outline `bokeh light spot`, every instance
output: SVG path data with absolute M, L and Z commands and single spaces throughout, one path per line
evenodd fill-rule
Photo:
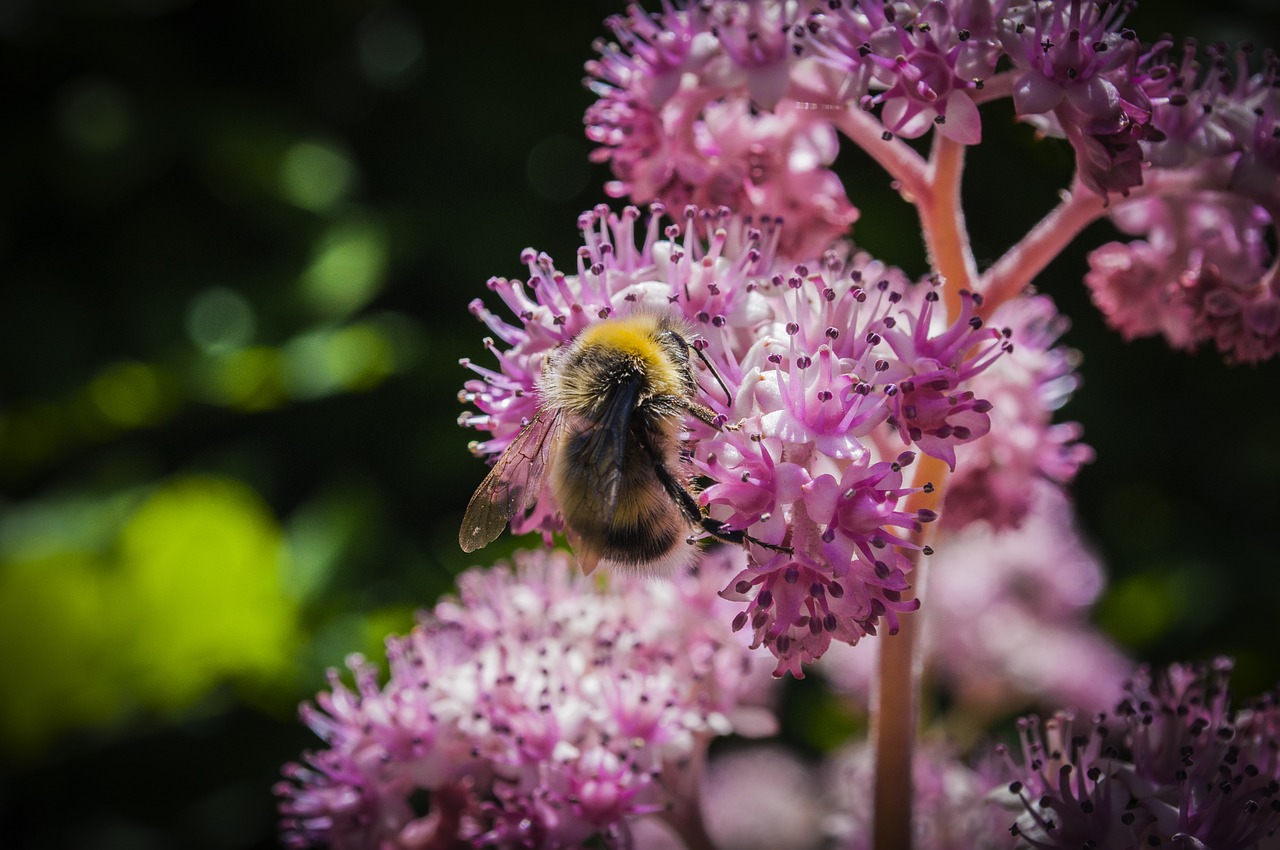
M 288 393 L 295 398 L 303 399 L 320 397 L 336 392 L 370 389 L 393 373 L 398 365 L 393 342 L 377 323 L 363 322 L 345 328 L 317 331 L 300 336 L 289 342 L 282 351 L 282 377 Z
M 328 347 L 328 368 L 343 388 L 350 390 L 363 390 L 375 386 L 393 372 L 395 364 L 391 343 L 377 328 L 365 323 L 345 328 L 333 334 Z
M 119 579 L 129 585 L 140 616 L 135 625 L 140 641 L 132 655 L 138 668 L 132 677 L 149 704 L 176 709 L 188 704 L 225 676 L 270 677 L 286 673 L 296 637 L 296 608 L 284 592 L 282 580 L 283 535 L 266 505 L 253 490 L 233 479 L 193 476 L 170 483 L 153 494 L 122 529 L 118 543 Z
M 220 354 L 240 348 L 251 341 L 255 330 L 255 316 L 253 308 L 246 298 L 233 290 L 223 287 L 214 287 L 199 293 L 189 304 L 186 317 L 186 329 L 193 343 L 205 354 Z
M 302 208 L 318 212 L 329 210 L 347 197 L 355 182 L 356 169 L 348 155 L 333 143 L 310 140 L 295 143 L 285 151 L 280 168 L 280 184 L 283 195 L 288 201 Z
M 328 330 L 318 330 L 297 336 L 284 345 L 281 351 L 281 375 L 286 392 L 293 398 L 303 400 L 321 397 L 333 393 L 336 383 L 327 366 Z
M 281 379 L 280 355 L 277 350 L 266 347 L 252 347 L 239 350 L 219 358 L 212 363 L 208 389 L 212 401 L 232 408 L 250 411 L 271 409 L 280 405 L 285 396 Z
M 162 398 L 160 378 L 155 368 L 139 362 L 123 362 L 109 366 L 92 380 L 88 387 L 88 394 L 98 414 L 110 425 L 125 428 L 134 428 L 154 423 L 161 420 L 165 405 Z
M 1112 585 L 1104 595 L 1098 607 L 1098 618 L 1101 625 L 1120 642 L 1129 646 L 1140 647 L 1151 643 L 1163 635 L 1174 621 L 1181 616 L 1179 600 L 1167 582 L 1154 573 L 1144 573 L 1126 578 Z
M 312 262 L 301 277 L 301 296 L 319 315 L 334 318 L 347 316 L 368 302 L 381 289 L 388 261 L 387 236 L 382 226 L 370 220 L 352 220 L 333 227 L 320 241 Z
M 412 81 L 420 71 L 424 49 L 418 21 L 402 10 L 384 9 L 372 14 L 363 21 L 359 34 L 357 46 L 360 69 L 367 82 L 376 87 L 386 89 L 398 88 Z
M 0 521 L 0 645 L 6 648 L 7 673 L 23 686 L 0 689 L 0 750 L 32 755 L 67 729 L 107 726 L 137 713 L 183 713 L 224 682 L 275 698 L 291 691 L 294 656 L 300 645 L 297 604 L 284 590 L 287 556 L 282 531 L 260 496 L 235 479 L 189 475 L 144 493 L 116 500 L 83 499 L 46 507 L 44 515 Z
M 55 120 L 61 136 L 70 147 L 84 154 L 97 155 L 110 153 L 122 147 L 132 134 L 134 125 L 133 113 L 125 92 L 115 83 L 99 77 L 84 77 L 70 82 L 61 93 L 55 105 Z

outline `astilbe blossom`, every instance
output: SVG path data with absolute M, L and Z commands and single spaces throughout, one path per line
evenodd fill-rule
M 818 110 L 807 108 L 825 100 L 832 84 L 813 63 L 795 63 L 793 4 L 753 1 L 695 5 L 677 10 L 665 2 L 661 12 L 649 14 L 636 5 L 606 21 L 616 40 L 596 42 L 599 58 L 587 63 L 588 86 L 599 98 L 585 114 L 587 138 L 601 146 L 591 153 L 592 162 L 607 162 L 616 178 L 605 186 L 608 195 L 640 204 L 658 201 L 675 210 L 691 203 L 708 209 L 727 204 L 741 214 L 785 219 L 788 223 L 779 251 L 795 259 L 818 255 L 831 241 L 846 235 L 858 214 L 831 166 L 838 149 L 835 131 Z
M 1037 295 L 1006 302 L 992 312 L 991 323 L 1009 330 L 1016 343 L 990 368 L 973 378 L 972 389 L 993 404 L 990 433 L 958 448 L 957 472 L 948 483 L 941 519 L 944 529 L 958 529 L 979 519 L 997 530 L 1018 526 L 1030 510 L 1044 481 L 1063 488 L 1072 482 L 1081 466 L 1094 458 L 1092 449 L 1080 441 L 1083 428 L 1076 422 L 1054 422 L 1054 416 L 1080 385 L 1078 353 L 1057 343 L 1070 324 L 1048 296 Z
M 1190 349 L 1210 342 L 1230 360 L 1256 363 L 1280 352 L 1280 286 L 1275 253 L 1271 245 L 1280 203 L 1280 147 L 1275 140 L 1280 129 L 1280 106 L 1275 87 L 1277 60 L 1270 55 L 1262 72 L 1250 75 L 1243 50 L 1232 67 L 1220 45 L 1201 51 L 1188 42 L 1179 61 L 1168 58 L 1166 44 L 1152 51 L 1144 87 L 1151 95 L 1158 138 L 1143 143 L 1152 165 L 1151 180 L 1189 187 L 1119 204 L 1110 212 L 1113 221 L 1122 232 L 1145 237 L 1128 243 L 1112 242 L 1092 251 L 1086 280 L 1096 304 L 1126 339 L 1160 333 L 1176 348 Z
M 929 0 L 890 3 L 829 2 L 824 10 L 812 13 L 806 23 L 807 38 L 802 45 L 817 59 L 847 75 L 838 92 L 843 99 L 868 112 L 878 108 L 886 131 L 908 138 L 920 137 L 931 129 L 964 145 L 981 142 L 981 124 L 975 97 L 995 70 L 1002 49 L 994 26 L 1005 5 L 1002 0 L 946 3 Z
M 358 657 L 351 659 L 354 687 L 331 672 L 330 689 L 302 709 L 303 718 L 324 741 L 324 748 L 284 768 L 286 779 L 277 785 L 285 844 L 295 847 L 322 845 L 338 848 L 431 847 L 551 848 L 580 846 L 593 837 L 625 845 L 629 819 L 667 810 L 690 770 L 695 774 L 711 737 L 762 728 L 744 699 L 761 673 L 741 640 L 729 631 L 715 591 L 742 554 L 728 547 L 703 557 L 698 572 L 661 583 L 620 577 L 607 590 L 579 575 L 566 554 L 540 551 L 516 554 L 516 568 L 474 569 L 459 577 L 457 597 L 442 599 L 408 636 L 387 639 L 390 680 L 380 686 L 376 666 Z
M 724 386 L 703 372 L 701 400 L 724 420 L 719 430 L 692 422 L 685 446 L 695 470 L 711 482 L 699 496 L 712 516 L 776 549 L 750 545 L 751 561 L 723 590 L 744 607 L 733 621 L 779 657 L 778 671 L 802 675 L 801 663 L 821 656 L 833 640 L 853 643 L 885 624 L 896 631 L 899 614 L 918 605 L 909 595 L 911 537 L 934 513 L 907 509 L 902 501 L 920 489 L 902 473 L 920 451 L 953 465 L 956 448 L 988 431 L 990 405 L 967 386 L 1009 346 L 1005 334 L 987 327 L 973 314 L 977 296 L 962 295 L 962 311 L 950 324 L 941 318 L 935 280 L 912 284 L 901 273 L 863 255 L 832 250 L 810 264 L 788 264 L 774 255 L 780 227 L 772 220 L 755 227 L 725 211 L 686 210 L 676 223 L 665 225 L 658 207 L 641 230 L 639 211 L 630 206 L 617 215 L 600 207 L 579 221 L 584 239 L 576 274 L 564 274 L 546 257 L 527 251 L 528 283 L 494 277 L 489 285 L 518 319 L 513 325 L 474 301 L 472 310 L 506 346 L 485 341 L 498 359 L 498 370 L 467 363 L 479 376 L 466 384 L 462 398 L 477 408 L 460 420 L 492 435 L 472 448 L 490 457 L 504 449 L 538 409 L 537 379 L 545 359 L 593 320 L 638 309 L 663 310 L 687 322 Z M 512 530 L 553 532 L 561 527 L 553 497 L 544 492 L 530 516 L 513 518 Z
M 1002 751 L 1012 777 L 1002 802 L 1019 815 L 1012 828 L 1020 847 L 1113 850 L 1149 846 L 1172 847 L 1184 850 L 1250 850 L 1275 833 L 1280 824 L 1280 710 L 1275 693 L 1266 694 L 1241 710 L 1232 710 L 1227 684 L 1230 663 L 1222 659 L 1208 665 L 1174 666 L 1158 673 L 1142 670 L 1112 714 L 1081 721 L 1071 712 L 1060 712 L 1044 722 L 1033 716 L 1020 723 L 1021 759 Z

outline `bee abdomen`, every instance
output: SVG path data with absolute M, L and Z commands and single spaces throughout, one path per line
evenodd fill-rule
M 687 521 L 669 498 L 639 500 L 631 505 L 621 504 L 612 521 L 604 531 L 602 559 L 624 567 L 663 568 L 674 558 L 682 562 L 693 550 L 689 541 L 690 527 Z

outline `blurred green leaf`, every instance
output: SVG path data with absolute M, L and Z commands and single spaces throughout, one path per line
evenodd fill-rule
M 9 750 L 32 753 L 68 729 L 108 725 L 133 712 L 180 713 L 224 683 L 244 683 L 256 690 L 269 683 L 277 692 L 290 693 L 300 639 L 297 602 L 283 587 L 285 549 L 280 528 L 261 499 L 243 484 L 226 478 L 189 475 L 161 485 L 121 518 L 106 540 L 71 529 L 31 523 L 11 534 L 0 569 L 0 641 L 23 687 L 6 688 L 0 696 L 0 745 Z

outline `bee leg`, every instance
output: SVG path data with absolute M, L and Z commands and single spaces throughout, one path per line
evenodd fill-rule
M 794 551 L 788 547 L 767 543 L 749 535 L 744 530 L 728 528 L 724 522 L 705 515 L 693 494 L 679 482 L 653 450 L 646 435 L 640 432 L 637 436 L 640 444 L 649 455 L 653 463 L 655 473 L 663 487 L 675 501 L 691 524 L 697 525 L 712 536 L 720 540 L 741 545 L 751 543 L 770 550 L 790 554 Z
M 683 406 L 696 418 L 718 431 L 722 429 L 721 416 L 709 408 L 696 401 L 690 399 L 682 400 Z
M 774 551 L 790 554 L 794 553 L 792 548 L 780 545 L 771 544 L 749 535 L 744 530 L 728 528 L 724 522 L 702 515 L 698 522 L 707 533 L 721 540 L 742 545 L 749 543 Z

